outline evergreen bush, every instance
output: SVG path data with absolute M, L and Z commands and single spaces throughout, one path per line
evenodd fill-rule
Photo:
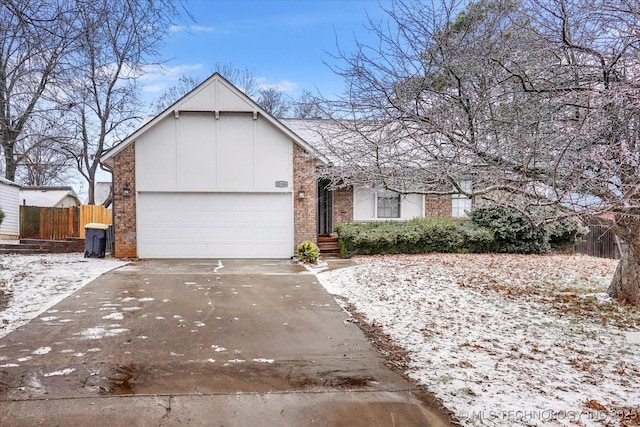
M 315 264 L 317 262 L 320 252 L 318 246 L 314 243 L 310 241 L 304 241 L 298 245 L 296 252 L 298 259 L 302 261 Z

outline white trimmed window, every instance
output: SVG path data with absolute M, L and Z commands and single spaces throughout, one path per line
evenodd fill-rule
M 472 209 L 473 199 L 463 194 L 453 194 L 452 197 L 452 218 L 466 218 L 468 212 Z M 472 182 L 469 180 L 464 180 L 460 182 L 460 186 L 464 191 L 471 192 L 472 190 Z
M 377 191 L 377 218 L 400 218 L 401 213 L 400 209 L 401 203 L 401 194 L 390 191 Z

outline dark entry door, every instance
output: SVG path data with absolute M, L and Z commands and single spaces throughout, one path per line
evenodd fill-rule
M 333 199 L 333 192 L 329 190 L 330 180 L 322 179 L 318 181 L 318 188 L 317 192 L 318 196 L 318 210 L 317 208 L 318 218 L 317 223 L 318 229 L 317 231 L 318 235 L 326 235 L 331 234 L 333 230 L 332 223 Z

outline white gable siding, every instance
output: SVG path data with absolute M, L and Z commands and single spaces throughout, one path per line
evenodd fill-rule
M 216 132 L 217 122 L 212 114 L 183 114 L 178 120 L 174 119 L 177 130 L 176 136 L 179 142 L 173 149 L 177 153 L 176 162 L 176 187 L 180 189 L 218 188 L 217 175 L 218 156 L 216 151 Z
M 152 127 L 141 137 L 136 142 L 136 181 L 137 189 L 142 191 L 175 190 L 177 187 L 176 180 L 177 176 L 176 169 L 176 148 L 175 137 L 177 124 L 173 116 L 169 116 Z
M 252 189 L 254 184 L 254 163 L 255 157 L 254 148 L 256 143 L 255 138 L 254 121 L 250 115 L 224 114 L 218 123 L 218 131 L 217 150 L 219 154 L 218 171 L 219 187 L 226 189 Z M 260 162 L 256 167 L 271 168 L 269 164 Z M 270 159 L 264 159 L 267 163 Z
M 213 113 L 181 113 L 178 118 L 170 116 L 136 140 L 136 170 L 138 191 L 254 191 L 281 192 L 292 191 L 293 163 L 292 142 L 260 116 L 256 120 L 251 113 L 220 113 L 217 119 Z M 285 181 L 289 184 L 283 188 L 276 188 L 275 181 Z
M 218 111 L 239 112 L 245 112 L 256 111 L 255 106 L 240 97 L 229 87 L 219 80 L 214 80 L 204 84 L 194 91 L 185 97 L 184 101 L 178 104 L 178 109 L 183 110 L 202 111 L 211 110 L 213 108 Z

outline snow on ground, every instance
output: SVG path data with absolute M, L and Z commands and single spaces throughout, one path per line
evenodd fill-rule
M 317 278 L 345 308 L 353 310 L 391 337 L 393 343 L 408 351 L 409 360 L 405 363 L 407 375 L 421 384 L 454 413 L 462 425 L 583 425 L 640 425 L 640 346 L 627 341 L 624 333 L 640 329 L 640 315 L 638 309 L 620 306 L 604 294 L 618 261 L 579 256 L 550 255 L 540 256 L 457 254 L 431 254 L 355 258 L 356 266 L 319 273 Z
M 4 336 L 41 314 L 68 296 L 104 273 L 127 263 L 111 259 L 83 258 L 82 254 L 73 253 L 69 254 L 20 255 L 0 255 L 0 337 Z

